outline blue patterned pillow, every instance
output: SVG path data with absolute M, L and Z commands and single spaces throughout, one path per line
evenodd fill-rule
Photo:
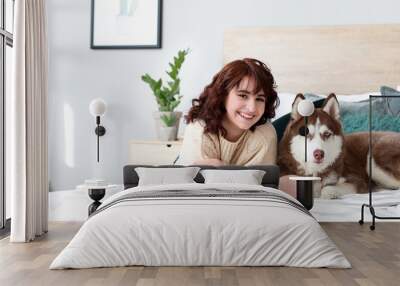
M 343 132 L 346 134 L 357 132 L 368 131 L 369 129 L 369 117 L 368 113 L 357 113 L 355 114 L 350 114 L 343 118 L 342 119 Z M 390 115 L 386 114 L 379 114 L 381 115 L 376 115 L 372 117 L 372 131 L 389 131 L 400 132 L 400 117 Z
M 391 131 L 400 132 L 400 93 L 394 89 L 383 85 L 380 90 L 382 95 L 392 95 L 397 97 L 395 98 L 374 98 L 371 103 L 372 111 L 372 130 L 377 131 Z M 350 133 L 364 131 L 369 131 L 369 100 L 365 100 L 358 102 L 340 102 L 340 114 L 344 133 Z
M 387 98 L 386 100 L 387 110 L 390 115 L 396 116 L 400 116 L 400 99 L 396 98 Z M 399 96 L 400 98 L 400 91 L 397 91 L 397 90 L 390 87 L 384 86 L 382 86 L 380 90 L 382 95 L 387 96 Z

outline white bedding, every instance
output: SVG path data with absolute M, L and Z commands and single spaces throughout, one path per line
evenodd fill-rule
M 361 208 L 362 204 L 369 204 L 369 193 L 364 194 L 351 194 L 345 195 L 338 199 L 332 199 L 328 200 L 322 199 L 315 199 L 312 213 L 319 221 L 330 222 L 357 222 L 361 217 Z M 373 205 L 375 208 L 376 215 L 384 217 L 400 217 L 400 190 L 387 190 L 379 188 L 377 192 L 373 192 Z M 369 222 L 373 219 L 368 208 L 365 208 L 364 215 L 364 221 Z M 386 221 L 382 220 L 378 220 L 380 223 Z
M 50 269 L 105 267 L 135 265 L 159 266 L 217 265 L 222 266 L 281 266 L 349 268 L 350 264 L 313 217 L 288 204 L 260 199 L 251 198 L 206 198 L 190 197 L 188 198 L 170 198 L 124 201 L 105 209 L 87 220 L 73 239 L 51 264 Z M 205 188 L 216 188 L 220 190 L 261 190 L 280 195 L 296 202 L 293 198 L 276 189 L 250 185 L 214 184 L 181 184 L 177 185 L 136 187 L 116 194 L 103 202 L 102 206 L 132 192 L 164 190 L 201 190 Z

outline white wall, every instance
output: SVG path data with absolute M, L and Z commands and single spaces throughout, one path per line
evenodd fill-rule
M 50 63 L 49 90 L 49 174 L 52 190 L 72 189 L 86 178 L 101 176 L 112 183 L 122 183 L 122 167 L 127 161 L 128 141 L 132 139 L 154 139 L 155 135 L 151 113 L 156 109 L 155 101 L 148 87 L 141 81 L 140 76 L 147 72 L 154 76 L 163 76 L 168 63 L 180 48 L 190 48 L 191 52 L 183 66 L 181 91 L 185 98 L 179 109 L 185 111 L 189 108 L 191 99 L 197 96 L 215 73 L 221 68 L 222 58 L 223 32 L 225 28 L 247 26 L 281 26 L 350 24 L 400 23 L 400 2 L 396 0 L 338 0 L 332 1 L 310 0 L 295 1 L 251 0 L 244 1 L 230 0 L 163 0 L 162 49 L 150 50 L 90 50 L 90 0 L 47 0 Z M 108 110 L 102 122 L 108 131 L 101 141 L 101 164 L 96 163 L 95 119 L 88 112 L 89 101 L 99 96 L 108 102 Z

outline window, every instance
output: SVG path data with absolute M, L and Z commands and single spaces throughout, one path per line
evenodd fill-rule
M 11 74 L 13 62 L 12 61 L 13 33 L 14 11 L 14 0 L 0 0 L 0 77 L 0 237 L 4 232 L 9 230 L 9 225 L 11 213 L 10 210 L 10 194 L 6 191 L 5 184 L 5 144 L 6 140 L 5 135 L 5 112 L 6 98 L 11 91 Z

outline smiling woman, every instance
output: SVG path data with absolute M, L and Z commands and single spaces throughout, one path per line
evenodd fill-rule
M 263 63 L 255 59 L 246 58 L 242 60 L 237 60 L 225 65 L 220 72 L 216 74 L 210 84 L 206 86 L 200 97 L 192 100 L 192 107 L 185 119 L 188 124 L 186 128 L 180 156 L 176 164 L 188 165 L 192 164 L 221 165 L 241 165 L 276 164 L 277 140 L 275 129 L 268 121 L 275 116 L 275 110 L 279 102 L 275 88 L 275 81 L 268 67 Z

